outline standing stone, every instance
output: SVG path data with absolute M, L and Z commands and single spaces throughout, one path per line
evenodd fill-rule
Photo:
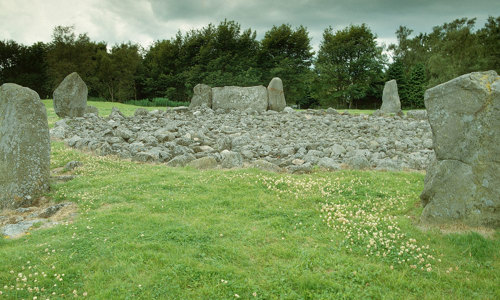
M 420 197 L 424 208 L 421 218 L 422 223 L 458 222 L 473 226 L 480 225 L 500 227 L 500 78 L 494 70 L 486 72 L 477 72 L 464 75 L 425 91 L 425 104 L 433 135 L 433 140 L 436 159 L 428 168 L 423 192 Z
M 8 82 L 0 87 L 0 208 L 15 208 L 21 206 L 29 206 L 42 193 L 49 189 L 50 162 L 50 138 L 46 110 L 37 93 L 29 88 L 25 88 Z
M 212 108 L 212 90 L 210 86 L 203 84 L 197 84 L 193 89 L 194 93 L 189 106 L 190 110 L 191 108 L 202 106 L 204 103 L 207 107 Z
M 75 71 L 67 76 L 59 85 L 56 89 L 53 94 L 54 109 L 56 114 L 61 118 L 68 117 L 83 117 L 87 108 L 87 98 L 88 90 L 86 84 Z
M 396 80 L 391 80 L 387 82 L 386 82 L 384 87 L 382 99 L 382 105 L 380 109 L 382 113 L 399 113 L 401 110 L 401 106 L 400 99 L 398 94 L 398 90 Z
M 284 95 L 282 80 L 278 77 L 274 77 L 269 84 L 267 88 L 268 96 L 268 109 L 280 112 L 286 107 L 286 103 Z
M 245 87 L 231 86 L 227 86 L 223 87 L 218 87 L 212 88 L 212 109 L 237 110 L 243 111 L 249 109 L 259 112 L 263 112 L 267 110 L 268 104 L 268 96 L 266 87 L 262 86 Z

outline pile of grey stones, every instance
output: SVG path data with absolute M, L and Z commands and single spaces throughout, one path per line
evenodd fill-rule
M 169 166 L 192 166 L 199 169 L 253 167 L 271 171 L 282 171 L 294 173 L 307 173 L 317 166 L 331 171 L 343 168 L 388 170 L 393 171 L 409 169 L 424 170 L 434 155 L 431 130 L 425 112 L 409 114 L 405 116 L 390 115 L 380 116 L 340 113 L 333 109 L 296 111 L 287 106 L 282 112 L 270 111 L 212 109 L 203 105 L 191 109 L 183 108 L 148 111 L 142 108 L 136 109 L 134 116 L 126 117 L 115 107 L 108 117 L 101 117 L 93 113 L 87 113 L 82 117 L 66 118 L 58 121 L 50 132 L 52 138 L 60 139 L 73 148 L 92 151 L 98 155 L 115 155 L 123 159 L 144 162 L 165 163 Z

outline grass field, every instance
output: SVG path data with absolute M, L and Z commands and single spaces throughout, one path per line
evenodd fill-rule
M 0 239 L 0 299 L 53 299 L 83 297 L 98 299 L 334 299 L 342 298 L 397 299 L 500 299 L 500 233 L 496 231 L 486 238 L 476 233 L 444 234 L 436 230 L 422 231 L 415 225 L 422 210 L 418 196 L 423 187 L 424 175 L 420 173 L 360 171 L 318 172 L 306 175 L 274 174 L 251 169 L 202 171 L 122 161 L 112 157 L 98 157 L 70 149 L 60 142 L 53 142 L 51 168 L 58 168 L 73 160 L 83 161 L 83 166 L 76 170 L 77 178 L 69 182 L 53 184 L 47 196 L 55 202 L 72 201 L 79 206 L 79 214 L 74 221 L 54 228 L 35 230 L 20 239 Z M 102 116 L 107 115 L 114 105 L 126 114 L 132 114 L 136 107 L 96 102 Z M 49 103 L 45 100 L 51 125 L 57 120 Z

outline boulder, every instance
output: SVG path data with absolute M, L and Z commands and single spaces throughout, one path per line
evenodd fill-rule
M 277 77 L 274 77 L 270 82 L 267 88 L 268 96 L 268 109 L 280 112 L 283 111 L 286 106 L 286 102 L 285 100 L 283 88 L 283 84 L 281 79 Z
M 215 111 L 216 109 L 229 110 L 238 110 L 243 111 L 247 109 L 251 109 L 260 112 L 266 111 L 268 106 L 268 98 L 267 89 L 263 86 L 244 87 L 232 86 L 226 86 L 224 87 L 218 87 L 212 88 L 212 107 Z
M 235 152 L 227 150 L 223 150 L 220 154 L 221 156 L 221 166 L 224 168 L 234 168 L 241 167 L 243 164 L 243 159 L 240 153 Z
M 432 131 L 434 148 L 436 157 L 433 163 L 428 167 L 423 191 L 420 197 L 424 208 L 421 218 L 422 222 L 426 224 L 456 222 L 474 226 L 479 225 L 498 227 L 500 222 L 500 78 L 494 70 L 486 72 L 477 72 L 464 75 L 430 89 L 425 92 L 425 104 L 429 121 Z
M 25 88 L 15 84 L 8 83 L 0 86 L 0 208 L 13 208 L 30 205 L 43 193 L 49 189 L 50 167 L 50 138 L 46 110 L 37 93 L 29 88 Z
M 210 169 L 212 169 L 217 167 L 217 162 L 215 158 L 214 157 L 206 156 L 194 160 L 189 163 L 188 166 L 201 170 Z
M 189 108 L 190 109 L 201 106 L 204 104 L 209 108 L 213 107 L 212 106 L 212 89 L 210 86 L 203 84 L 197 84 L 193 89 L 193 96 L 190 103 Z
M 85 114 L 87 107 L 87 100 L 88 90 L 86 84 L 76 72 L 73 72 L 64 78 L 64 79 L 55 90 L 53 94 L 54 111 L 60 118 L 69 117 L 81 117 Z
M 380 109 L 382 113 L 399 113 L 401 110 L 401 106 L 400 99 L 398 94 L 398 90 L 396 80 L 391 80 L 387 82 L 386 82 L 384 87 L 382 99 L 382 105 Z

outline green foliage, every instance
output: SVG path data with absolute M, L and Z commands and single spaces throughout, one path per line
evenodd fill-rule
M 259 55 L 259 67 L 261 70 L 263 80 L 268 82 L 274 77 L 278 77 L 282 79 L 287 103 L 295 103 L 310 106 L 312 103 L 309 91 L 313 76 L 311 68 L 314 52 L 312 52 L 311 41 L 309 34 L 306 28 L 301 25 L 294 30 L 289 24 L 284 24 L 279 26 L 273 26 L 265 35 L 261 43 L 261 49 Z
M 51 92 L 51 91 L 47 84 L 47 65 L 45 60 L 45 56 L 47 51 L 47 46 L 42 43 L 36 43 L 28 47 L 29 46 L 20 45 L 13 41 L 0 41 L 0 84 L 7 83 L 5 82 L 14 83 L 28 87 L 36 91 L 42 98 L 46 98 Z
M 408 103 L 410 108 L 425 108 L 424 101 L 424 97 L 426 86 L 426 81 L 427 83 L 425 72 L 425 68 L 422 63 L 418 63 L 412 67 L 409 79 L 408 86 L 408 91 L 407 95 Z
M 334 106 L 339 105 L 347 105 L 350 109 L 353 103 L 368 97 L 378 92 L 377 86 L 372 83 L 380 82 L 382 75 L 382 68 L 385 62 L 384 56 L 382 54 L 382 48 L 376 46 L 376 37 L 366 25 L 366 23 L 361 25 L 352 25 L 334 33 L 331 27 L 326 29 L 323 34 L 323 37 L 315 66 L 318 73 L 318 86 L 319 95 L 322 100 L 324 105 Z

